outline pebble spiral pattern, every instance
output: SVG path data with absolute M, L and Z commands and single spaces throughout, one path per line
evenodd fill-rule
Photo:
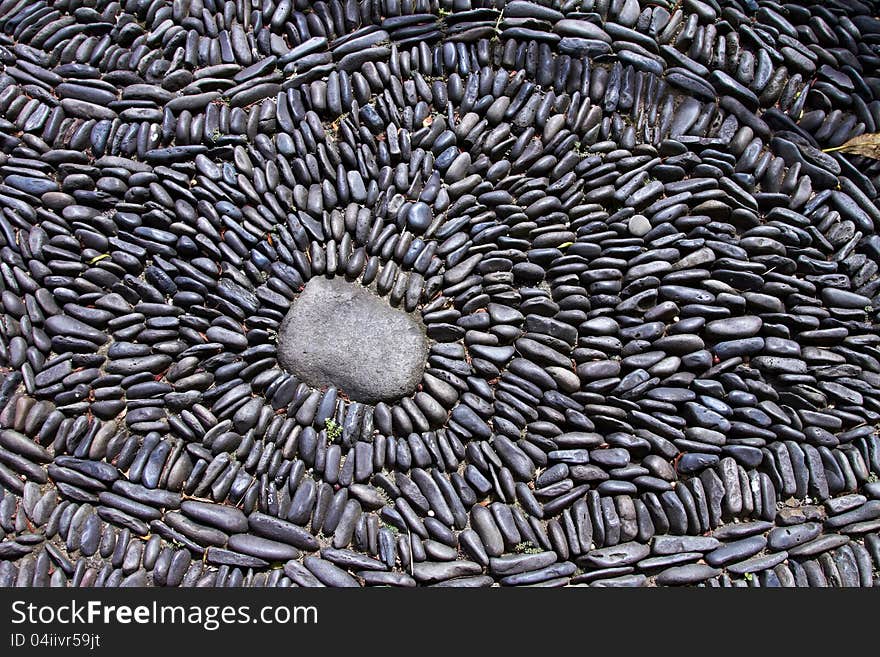
M 880 132 L 880 5 L 870 1 L 632 0 L 0 0 L 0 586 L 792 586 L 872 586 L 880 580 L 880 333 L 880 168 L 873 160 L 823 151 L 862 133 Z M 420 315 L 431 345 L 416 393 L 373 405 L 350 400 L 343 388 L 313 389 L 278 365 L 278 329 L 293 299 L 316 276 L 367 286 L 392 306 Z

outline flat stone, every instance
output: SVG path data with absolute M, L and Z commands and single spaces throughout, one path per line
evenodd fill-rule
M 392 308 L 386 301 L 367 289 L 343 279 L 312 278 L 294 302 L 280 327 L 278 339 L 278 358 L 280 365 L 313 387 L 334 386 L 343 391 L 353 400 L 372 404 L 385 400 L 395 400 L 412 393 L 421 379 L 426 359 L 427 343 L 423 326 L 417 316 Z
M 568 19 L 564 19 L 557 22 L 554 26 L 554 30 L 560 34 L 566 36 L 571 36 L 602 41 L 606 43 L 611 43 L 611 38 L 600 26 L 585 20 Z
M 410 207 L 407 217 L 407 224 L 411 230 L 418 234 L 423 233 L 429 226 L 432 222 L 433 218 L 430 206 L 423 202 L 417 202 Z
M 736 563 L 727 566 L 727 570 L 732 573 L 738 575 L 743 575 L 746 573 L 754 573 L 769 569 L 783 562 L 788 556 L 787 552 L 783 551 L 764 555 L 758 555 Z
M 660 573 L 656 578 L 657 583 L 664 586 L 691 585 L 717 576 L 721 574 L 721 570 L 712 567 L 704 564 L 689 564 L 682 566 L 677 566 L 669 568 Z
M 733 563 L 744 560 L 760 552 L 767 544 L 767 540 L 762 536 L 753 536 L 726 544 L 707 554 L 705 560 L 710 566 L 717 567 L 721 567 Z
M 706 326 L 706 333 L 712 340 L 719 341 L 748 338 L 755 336 L 760 330 L 762 325 L 762 321 L 759 317 L 753 316 L 742 316 L 709 322 Z
M 628 228 L 631 234 L 638 237 L 641 237 L 647 234 L 652 228 L 650 221 L 643 215 L 635 215 L 629 219 Z
M 439 582 L 457 577 L 478 575 L 482 572 L 482 568 L 474 562 L 462 560 L 458 560 L 450 562 L 423 562 L 414 565 L 413 570 L 415 579 L 420 582 L 428 584 Z
M 721 546 L 721 542 L 716 538 L 705 536 L 683 536 L 659 535 L 654 538 L 652 549 L 654 554 L 663 555 L 668 555 L 683 552 L 706 552 L 717 549 Z
M 595 568 L 614 567 L 631 564 L 641 560 L 648 556 L 650 552 L 649 546 L 634 542 L 628 542 L 612 546 L 593 550 L 589 552 L 581 558 L 584 563 Z
M 513 554 L 495 558 L 490 558 L 489 563 L 489 568 L 492 573 L 498 575 L 512 575 L 520 573 L 542 569 L 556 562 L 557 557 L 554 552 L 547 551 L 535 554 Z
M 820 535 L 822 528 L 819 523 L 808 523 L 810 522 L 788 527 L 779 527 L 775 528 L 769 532 L 768 539 L 769 546 L 774 550 L 781 551 L 809 541 L 814 539 Z

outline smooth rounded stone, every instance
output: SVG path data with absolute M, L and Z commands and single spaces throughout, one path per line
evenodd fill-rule
M 52 456 L 46 449 L 26 436 L 12 429 L 3 429 L 0 433 L 0 446 L 10 451 L 27 459 L 41 463 L 52 462 Z
M 764 555 L 758 555 L 737 563 L 729 564 L 726 568 L 729 572 L 738 575 L 743 575 L 747 573 L 755 573 L 772 568 L 786 560 L 788 557 L 788 553 L 783 551 L 773 553 Z
M 633 588 L 646 586 L 648 582 L 648 578 L 644 574 L 634 573 L 635 574 L 623 575 L 616 577 L 593 580 L 589 585 L 593 587 L 608 588 Z
M 617 15 L 617 23 L 626 27 L 633 27 L 636 23 L 642 10 L 638 0 L 624 0 L 624 1 Z
M 630 234 L 637 237 L 642 237 L 651 231 L 652 227 L 650 221 L 643 215 L 638 214 L 631 217 L 628 222 L 627 225 Z
M 649 546 L 635 542 L 628 542 L 613 546 L 591 550 L 578 560 L 585 565 L 597 568 L 608 568 L 629 565 L 642 560 L 650 554 Z
M 207 524 L 218 528 L 230 534 L 246 532 L 248 528 L 248 521 L 243 512 L 236 508 L 224 505 L 207 503 L 196 500 L 184 500 L 180 505 L 180 510 L 187 516 L 198 522 Z
M 743 316 L 713 321 L 706 324 L 705 329 L 706 335 L 711 341 L 719 342 L 736 339 L 751 338 L 759 332 L 763 323 L 760 317 L 754 316 Z
M 757 337 L 737 339 L 719 342 L 712 348 L 718 357 L 723 360 L 739 356 L 749 356 L 760 353 L 765 349 L 766 342 L 764 338 Z
M 48 333 L 57 336 L 68 336 L 88 341 L 98 345 L 104 344 L 108 338 L 106 334 L 72 317 L 65 315 L 53 315 L 46 319 L 45 326 Z
M 478 534 L 473 529 L 467 528 L 459 534 L 459 543 L 463 553 L 469 556 L 483 566 L 489 565 L 489 557 Z
M 373 571 L 361 571 L 356 574 L 364 581 L 365 586 L 394 586 L 411 588 L 417 586 L 417 582 L 407 573 Z
M 471 526 L 478 536 L 480 544 L 481 552 L 485 552 L 491 557 L 500 557 L 504 550 L 504 539 L 490 511 L 482 505 L 477 505 L 471 511 Z
M 278 344 L 278 362 L 301 380 L 316 387 L 334 386 L 356 401 L 373 404 L 381 401 L 394 400 L 412 393 L 421 379 L 427 352 L 427 342 L 423 328 L 416 317 L 393 308 L 369 290 L 341 279 L 312 278 L 294 301 L 279 329 Z
M 564 36 L 571 36 L 602 41 L 609 44 L 612 42 L 611 37 L 598 25 L 587 20 L 569 19 L 564 19 L 557 21 L 554 25 L 554 31 Z
M 408 227 L 416 234 L 422 234 L 431 224 L 433 220 L 433 214 L 429 205 L 423 202 L 416 202 L 411 205 L 407 214 L 406 221 Z
M 206 332 L 206 336 L 210 341 L 222 343 L 225 346 L 234 347 L 240 349 L 245 349 L 248 345 L 247 338 L 242 334 L 222 327 L 212 326 Z
M 544 568 L 556 562 L 557 558 L 556 553 L 552 552 L 543 552 L 535 554 L 507 555 L 499 557 L 492 557 L 489 561 L 489 571 L 494 575 L 504 576 L 527 572 Z
M 167 510 L 180 508 L 181 496 L 177 493 L 160 489 L 148 489 L 143 486 L 126 481 L 123 479 L 116 479 L 112 485 L 112 490 L 131 499 L 159 508 L 163 508 Z
M 256 512 L 247 517 L 250 531 L 270 539 L 291 545 L 303 550 L 312 551 L 319 549 L 320 545 L 315 537 L 303 528 L 290 522 L 261 513 Z
M 352 570 L 372 571 L 379 570 L 385 570 L 385 566 L 382 562 L 372 558 L 347 549 L 327 548 L 321 549 L 321 557 L 339 566 Z
M 712 536 L 717 539 L 723 541 L 728 541 L 763 533 L 768 531 L 774 527 L 773 522 L 758 520 L 760 521 L 753 521 L 725 524 L 718 527 L 712 532 Z
M 665 570 L 658 574 L 655 578 L 656 583 L 665 586 L 674 586 L 691 585 L 696 584 L 720 575 L 722 571 L 720 569 L 704 564 L 689 564 L 680 566 L 674 566 Z
M 285 561 L 298 558 L 300 554 L 296 548 L 280 542 L 248 534 L 234 534 L 229 537 L 227 544 L 229 549 L 272 562 Z
M 637 568 L 642 571 L 655 571 L 665 569 L 673 566 L 685 564 L 698 561 L 702 558 L 702 553 L 696 552 L 683 552 L 669 555 L 650 557 L 637 563 Z
M 102 120 L 113 120 L 117 118 L 117 114 L 113 110 L 98 104 L 72 98 L 65 98 L 60 101 L 62 107 L 68 115 L 89 119 Z
M 710 566 L 717 567 L 722 567 L 735 562 L 741 561 L 754 555 L 762 550 L 767 544 L 767 539 L 763 536 L 757 535 L 727 543 L 706 555 L 705 560 Z
M 442 581 L 428 586 L 446 588 L 444 587 L 457 588 L 484 588 L 493 586 L 495 582 L 490 576 L 471 576 L 467 577 L 463 577 Z
M 265 568 L 270 564 L 266 561 L 259 558 L 247 555 L 243 555 L 233 551 L 217 547 L 210 547 L 205 550 L 205 559 L 208 563 L 219 566 L 225 566 L 247 568 Z
M 570 581 L 570 577 L 577 571 L 577 567 L 574 563 L 568 562 L 561 562 L 540 569 L 512 575 L 501 578 L 498 582 L 503 586 L 529 586 L 540 585 L 544 583 L 561 586 L 565 586 Z
M 788 358 L 772 356 L 758 356 L 751 359 L 751 363 L 754 367 L 767 371 L 772 374 L 807 374 L 807 365 L 803 360 L 792 358 Z
M 851 494 L 829 499 L 824 502 L 824 506 L 829 515 L 836 515 L 848 512 L 858 508 L 867 502 L 867 498 L 863 495 L 857 494 Z
M 861 309 L 870 308 L 872 304 L 869 298 L 859 294 L 837 288 L 827 287 L 822 290 L 821 296 L 824 303 L 831 307 L 850 309 Z
M 14 174 L 5 177 L 4 183 L 18 190 L 40 198 L 43 194 L 58 192 L 58 184 L 49 179 L 31 177 Z
M 809 522 L 788 527 L 778 527 L 771 530 L 768 535 L 768 546 L 774 550 L 780 551 L 787 550 L 795 546 L 812 540 L 819 536 L 822 530 L 822 526 L 818 523 Z
M 424 562 L 413 564 L 413 575 L 418 582 L 425 584 L 431 584 L 462 577 L 476 576 L 482 573 L 482 569 L 479 565 L 470 561 L 459 560 L 455 561 L 443 562 Z
M 326 585 L 320 580 L 307 568 L 302 563 L 292 560 L 285 563 L 283 569 L 284 573 L 294 583 L 298 586 L 310 588 L 320 588 Z
M 329 587 L 356 588 L 361 586 L 357 580 L 347 572 L 328 561 L 314 556 L 306 556 L 303 560 L 303 564 L 314 577 L 324 585 Z
M 717 549 L 722 545 L 720 541 L 714 537 L 704 536 L 686 536 L 658 535 L 653 538 L 651 545 L 651 552 L 658 555 L 669 555 L 684 552 L 708 552 Z
M 147 372 L 157 374 L 168 368 L 172 361 L 171 357 L 161 354 L 147 356 L 115 359 L 110 361 L 105 368 L 106 372 L 110 374 L 133 375 L 143 372 Z

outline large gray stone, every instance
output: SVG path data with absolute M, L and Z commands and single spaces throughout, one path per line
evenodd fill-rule
M 340 279 L 312 278 L 294 302 L 280 327 L 278 339 L 278 359 L 280 364 L 305 382 L 315 387 L 334 385 L 353 400 L 368 403 L 398 399 L 413 392 L 422 378 L 428 343 L 419 317 L 391 307 L 386 301 L 360 285 Z

